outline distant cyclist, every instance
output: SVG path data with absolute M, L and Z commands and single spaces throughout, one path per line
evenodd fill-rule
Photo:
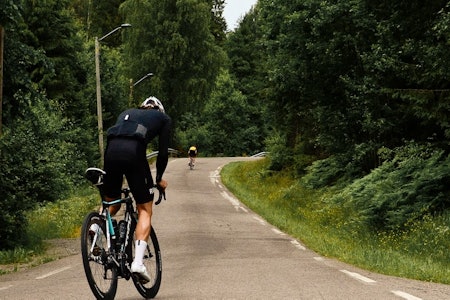
M 189 165 L 191 168 L 192 169 L 194 167 L 196 158 L 197 156 L 197 148 L 195 146 L 191 146 L 189 149 L 188 153 L 189 159 Z
M 153 189 L 154 183 L 146 155 L 146 149 L 149 142 L 158 136 L 159 150 L 156 163 L 156 182 L 158 189 L 165 190 L 167 183 L 162 177 L 168 162 L 168 150 L 171 125 L 171 119 L 165 112 L 163 105 L 156 97 L 149 97 L 139 107 L 126 110 L 119 115 L 115 125 L 108 129 L 107 134 L 108 143 L 105 151 L 104 168 L 106 174 L 104 178 L 104 192 L 106 201 L 111 201 L 121 197 L 121 191 L 124 174 L 136 202 L 138 213 L 138 221 L 135 233 L 136 240 L 135 249 L 135 257 L 131 266 L 131 271 L 146 281 L 150 281 L 150 277 L 143 263 L 143 259 L 150 233 L 153 201 L 154 196 Z M 120 206 L 111 206 L 110 211 L 113 216 L 119 210 Z

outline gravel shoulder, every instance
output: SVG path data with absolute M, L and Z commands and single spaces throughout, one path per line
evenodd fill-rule
M 28 269 L 48 262 L 57 260 L 68 256 L 80 254 L 80 238 L 70 238 L 68 239 L 54 239 L 46 241 L 47 246 L 47 250 L 43 254 L 39 255 L 35 255 L 31 260 L 25 263 L 18 263 L 2 265 L 0 263 L 0 274 L 6 274 Z

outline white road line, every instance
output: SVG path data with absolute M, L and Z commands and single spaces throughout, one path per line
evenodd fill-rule
M 307 248 L 302 245 L 296 240 L 291 240 L 291 243 L 297 248 L 301 250 L 307 250 L 305 249 Z
M 361 281 L 365 283 L 375 283 L 377 282 L 373 280 L 357 273 L 348 271 L 346 270 L 339 270 L 342 272 L 350 276 L 351 277 Z
M 37 279 L 43 279 L 59 273 L 60 273 L 69 269 L 73 267 L 69 266 L 67 267 L 66 267 L 59 269 L 53 271 L 38 277 L 35 278 Z
M 230 203 L 237 209 L 235 210 L 239 210 L 240 205 L 239 201 L 238 201 L 233 197 L 229 195 L 229 194 L 224 191 L 221 192 L 222 197 L 223 197 L 229 201 L 230 201 Z
M 279 235 L 283 235 L 282 236 L 286 235 L 286 234 L 279 230 L 275 228 L 272 228 L 272 231 Z
M 248 213 L 248 210 L 245 208 L 241 206 L 239 207 L 243 212 Z
M 220 174 L 218 170 L 211 172 L 210 173 L 209 177 L 212 184 L 214 185 L 219 183 L 218 177 L 219 178 L 220 178 Z
M 266 225 L 266 222 L 261 218 L 254 216 L 253 219 L 254 219 L 260 223 L 262 225 Z
M 401 297 L 408 300 L 422 300 L 422 298 L 419 298 L 404 292 L 400 291 L 390 291 L 397 296 Z
M 12 285 L 7 285 L 9 286 L 2 287 L 1 286 L 0 291 L 3 290 L 9 289 L 10 288 L 14 286 Z
M 324 261 L 324 258 L 322 257 L 314 257 L 313 259 L 317 261 Z

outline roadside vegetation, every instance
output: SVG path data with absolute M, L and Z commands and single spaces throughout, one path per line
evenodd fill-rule
M 54 202 L 48 202 L 43 204 L 34 210 L 27 212 L 25 218 L 28 225 L 26 231 L 22 245 L 11 250 L 6 250 L 0 251 L 0 275 L 16 271 L 20 269 L 36 266 L 59 258 L 53 255 L 47 255 L 46 250 L 51 246 L 47 241 L 55 239 L 65 239 L 78 238 L 80 235 L 81 224 L 86 214 L 94 209 L 98 204 L 98 192 L 93 189 L 84 189 L 76 195 L 72 196 L 65 200 L 61 200 Z
M 246 205 L 278 228 L 300 240 L 311 249 L 326 257 L 331 257 L 375 272 L 426 281 L 450 284 L 450 216 L 449 212 L 435 215 L 427 214 L 419 218 L 412 218 L 402 227 L 376 230 L 367 223 L 367 217 L 353 206 L 336 202 L 336 197 L 349 197 L 348 188 L 339 187 L 315 189 L 308 188 L 300 179 L 294 179 L 289 172 L 268 171 L 270 164 L 269 158 L 252 162 L 237 162 L 226 165 L 221 172 L 223 183 Z M 365 201 L 370 204 L 371 198 Z

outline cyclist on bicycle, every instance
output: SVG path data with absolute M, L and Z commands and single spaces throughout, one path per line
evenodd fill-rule
M 159 190 L 163 191 L 167 186 L 167 182 L 162 177 L 168 162 L 168 148 L 171 125 L 171 119 L 165 112 L 162 104 L 157 98 L 152 96 L 146 99 L 139 107 L 126 110 L 119 115 L 115 124 L 107 132 L 107 145 L 104 158 L 104 169 L 106 173 L 104 177 L 104 193 L 106 201 L 111 201 L 121 197 L 121 191 L 124 174 L 135 200 L 138 213 L 138 221 L 135 233 L 136 240 L 135 249 L 135 256 L 131 266 L 131 271 L 145 280 L 149 282 L 150 278 L 143 263 L 143 257 L 146 249 L 151 227 L 152 208 L 154 195 L 153 190 L 154 183 L 146 155 L 146 149 L 149 142 L 158 136 L 159 148 L 156 164 L 156 183 Z M 110 211 L 113 216 L 120 209 L 120 205 L 110 207 Z
M 192 161 L 192 166 L 196 165 L 195 164 L 195 160 L 197 155 L 197 148 L 195 146 L 191 146 L 189 149 L 188 153 L 189 159 L 189 166 Z

